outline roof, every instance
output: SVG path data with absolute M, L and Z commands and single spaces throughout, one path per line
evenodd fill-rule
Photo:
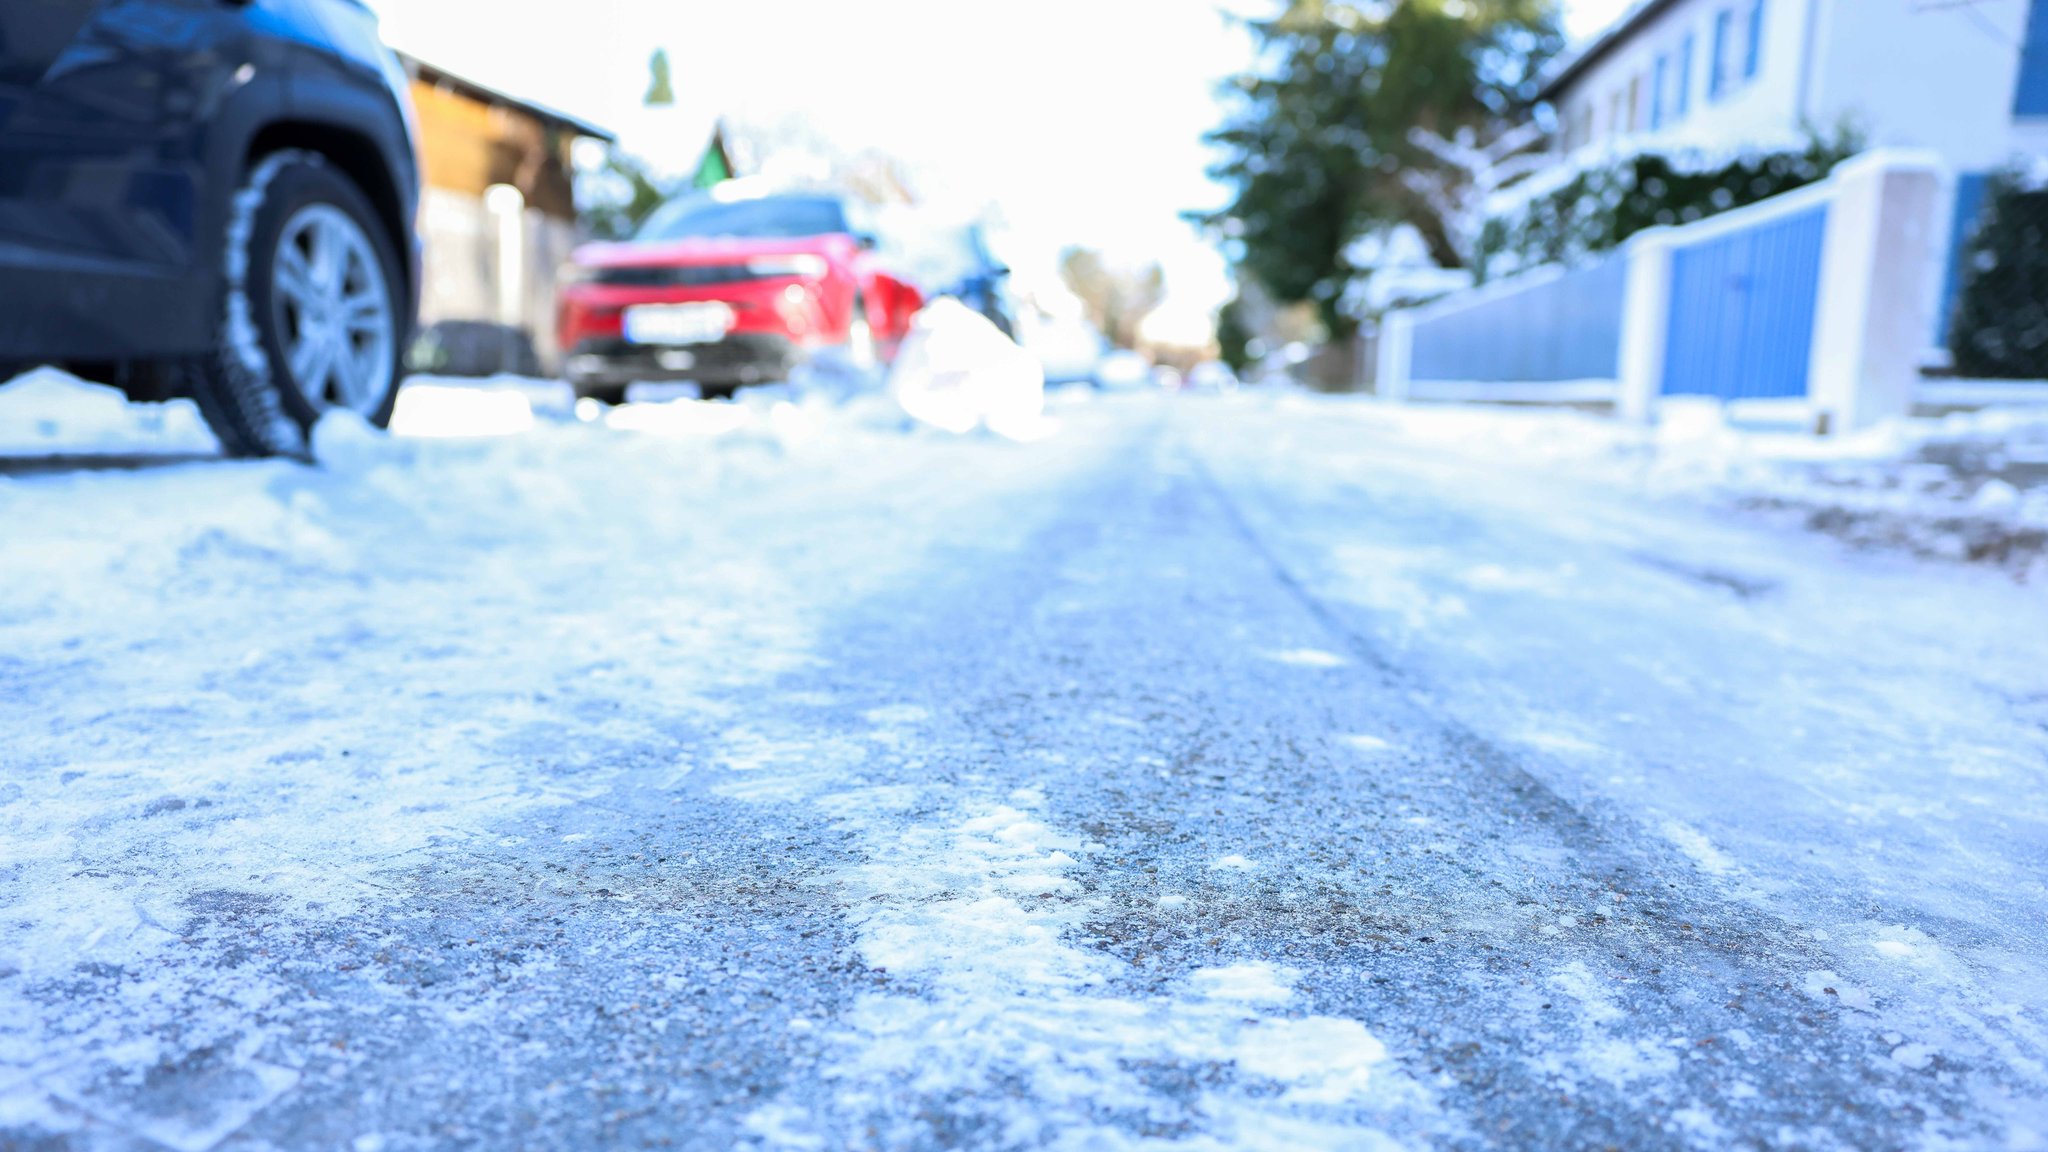
M 1675 6 L 1681 0 L 1636 0 L 1631 9 L 1597 36 L 1563 60 L 1542 82 L 1537 98 L 1551 100 L 1560 89 L 1568 86 L 1582 74 L 1621 46 L 1638 30 L 1657 16 Z
M 421 82 L 451 90 L 488 105 L 515 110 L 572 133 L 609 143 L 616 140 L 615 134 L 587 120 L 523 99 L 455 74 L 402 51 L 397 53 L 410 73 Z

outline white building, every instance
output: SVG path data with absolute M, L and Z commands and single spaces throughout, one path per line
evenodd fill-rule
M 1641 0 L 1626 16 L 1571 57 L 1547 81 L 1542 96 L 1558 113 L 1558 147 L 1568 153 L 1586 149 L 1698 148 L 1711 151 L 1800 143 L 1808 126 L 1825 131 L 1845 122 L 1860 128 L 1871 145 L 1933 148 L 1958 172 L 1995 169 L 2017 154 L 2048 154 L 2048 0 Z

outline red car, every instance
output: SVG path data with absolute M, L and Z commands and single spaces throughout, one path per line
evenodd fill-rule
M 578 395 L 618 404 L 631 382 L 695 381 L 707 397 L 728 396 L 741 386 L 786 380 L 797 367 L 813 360 L 830 360 L 859 371 L 892 357 L 923 300 L 917 288 L 880 268 L 873 234 L 856 228 L 847 202 L 837 195 L 813 193 L 735 197 L 713 193 L 680 198 L 652 214 L 631 241 L 586 245 L 574 254 L 575 269 L 560 294 L 558 324 L 569 379 Z

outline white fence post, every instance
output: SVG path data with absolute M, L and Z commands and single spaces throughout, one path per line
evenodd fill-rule
M 1414 333 L 1413 315 L 1408 310 L 1397 310 L 1383 315 L 1380 325 L 1375 388 L 1380 397 L 1397 401 L 1406 401 L 1410 393 L 1412 353 Z
M 1618 358 L 1619 391 L 1616 408 L 1624 420 L 1646 423 L 1654 419 L 1662 389 L 1669 326 L 1673 245 L 1670 227 L 1653 227 L 1635 234 L 1625 243 L 1626 275 L 1620 347 Z
M 1945 166 L 1932 152 L 1875 150 L 1839 164 L 1830 180 L 1835 186 L 1823 243 L 1819 297 L 1809 365 L 1809 396 L 1814 409 L 1832 432 L 1852 431 L 1911 411 L 1924 343 L 1932 325 L 1930 280 L 1938 277 L 1942 245 L 1938 220 Z

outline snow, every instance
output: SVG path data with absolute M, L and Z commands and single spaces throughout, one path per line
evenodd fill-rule
M 217 444 L 194 405 L 187 400 L 163 405 L 132 405 L 114 388 L 87 384 L 50 368 L 32 372 L 0 387 L 0 452 L 12 458 L 139 451 L 167 454 L 216 452 Z
M 941 297 L 918 312 L 899 355 L 889 369 L 889 394 L 915 419 L 949 432 L 966 433 L 981 428 L 1015 440 L 1039 439 L 1054 431 L 1045 416 L 1045 376 L 1042 364 L 987 319 L 953 298 Z
M 947 829 L 916 829 L 887 843 L 845 881 L 866 911 L 860 922 L 863 954 L 871 964 L 914 982 L 923 994 L 914 1001 L 893 993 L 865 996 L 848 1016 L 835 1080 L 846 1085 L 843 1107 L 872 1110 L 904 1083 L 921 1093 L 982 1095 L 1007 1082 L 1027 1084 L 1030 1103 L 1005 1121 L 1010 1137 L 1030 1144 L 1055 1137 L 1062 1148 L 1137 1146 L 1091 1117 L 1105 1109 L 1143 1107 L 1144 1091 L 1128 1066 L 1134 1061 L 1173 1059 L 1234 1066 L 1242 1076 L 1279 1087 L 1279 1095 L 1217 1091 L 1206 1108 L 1241 1127 L 1282 1131 L 1319 1107 L 1367 1103 L 1391 1106 L 1419 1101 L 1416 1088 L 1383 1068 L 1388 1050 L 1357 1020 L 1269 1015 L 1290 1000 L 1292 974 L 1264 963 L 1201 969 L 1189 975 L 1190 996 L 1168 999 L 1118 995 L 1112 960 L 1073 941 L 1090 909 L 1066 874 L 1087 850 L 1080 838 L 1053 829 L 1031 811 L 1043 798 L 1023 791 L 1009 804 L 973 814 Z M 1311 1123 L 1300 1132 L 1320 1132 L 1323 1140 L 1363 1136 Z M 787 1118 L 787 1102 L 770 1107 Z
M 2048 556 L 2048 403 L 2044 401 L 1895 421 L 1847 437 L 1817 438 L 1805 432 L 1805 409 L 1729 408 L 1712 401 L 1667 398 L 1660 423 L 1645 429 L 1579 411 L 1446 405 L 1408 407 L 1353 404 L 1348 414 L 1354 420 L 1396 431 L 1406 441 L 1472 456 L 1490 456 L 1577 477 L 1656 499 L 1677 498 L 1770 512 L 1861 544 L 1956 559 L 1989 560 L 2021 573 Z M 1467 585 L 1497 584 L 1504 580 L 1572 579 L 1568 563 L 1548 573 L 1486 566 L 1472 567 Z M 1376 565 L 1386 558 L 1368 555 L 1362 562 Z
M 882 405 L 766 390 L 733 405 L 664 399 L 582 418 L 561 386 L 513 379 L 409 385 L 387 437 L 343 416 L 315 428 L 319 465 L 216 461 L 189 405 L 140 406 L 44 372 L 0 392 L 0 1133 L 124 1134 L 175 1149 L 296 1144 L 278 1116 L 338 1116 L 321 1146 L 414 1147 L 424 1136 L 396 1090 L 405 1038 L 479 1037 L 469 1065 L 430 1045 L 411 1068 L 438 1110 L 540 1115 L 549 1134 L 622 1101 L 763 1148 L 959 1142 L 1057 1148 L 1389 1148 L 1488 1139 L 1495 1092 L 1539 1111 L 1567 1094 L 1635 1136 L 1725 1146 L 1775 1131 L 1788 1093 L 1807 1111 L 1792 1144 L 2022 1145 L 2045 1125 L 2039 846 L 2048 835 L 2048 612 L 2034 560 L 1962 563 L 1938 542 L 1958 516 L 2018 539 L 2042 521 L 2048 416 L 2015 408 L 1911 423 L 1827 443 L 1694 411 L 1644 431 L 1573 413 L 1389 406 L 1291 394 L 1114 397 L 1063 406 L 1057 434 L 1028 442 L 940 433 Z M 505 955 L 401 965 L 373 959 L 439 930 L 434 957 L 483 941 Z M 1889 518 L 1887 537 L 1807 530 L 1826 509 Z M 789 918 L 833 974 L 761 943 Z M 911 634 L 892 632 L 925 604 L 969 634 Z M 517 921 L 549 907 L 580 934 L 518 937 Z M 556 1032 L 563 986 L 604 1007 Z M 718 1059 L 734 1078 L 701 1095 L 684 1072 Z M 521 903 L 578 878 L 586 903 Z M 1846 1099 L 1798 1098 L 1837 1068 Z M 676 1003 L 697 996 L 731 1015 L 690 1018 Z M 1544 1112 L 1558 1144 L 1590 1132 Z

